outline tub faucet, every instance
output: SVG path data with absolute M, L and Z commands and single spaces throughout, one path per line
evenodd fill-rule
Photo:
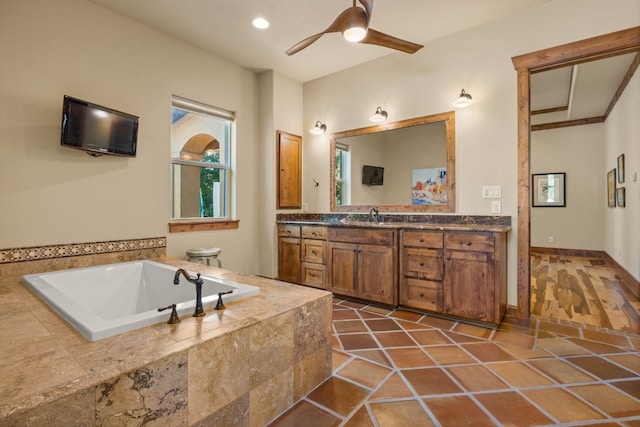
M 373 206 L 370 210 L 369 215 L 369 221 L 377 223 L 379 220 L 379 212 L 378 208 L 374 207 Z
M 176 271 L 174 278 L 174 285 L 178 285 L 180 282 L 180 273 L 184 276 L 186 280 L 195 285 L 196 289 L 196 302 L 195 311 L 192 317 L 200 317 L 206 315 L 203 309 L 202 298 L 202 289 L 203 281 L 200 276 L 200 273 L 197 273 L 197 277 L 195 279 L 189 276 L 189 274 L 183 269 L 181 268 Z

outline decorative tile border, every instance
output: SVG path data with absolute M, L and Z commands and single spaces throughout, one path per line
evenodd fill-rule
M 58 258 L 116 252 L 158 248 L 166 248 L 166 237 L 158 237 L 154 238 L 100 242 L 73 244 L 57 245 L 23 248 L 17 248 L 0 250 L 0 264 L 47 259 Z

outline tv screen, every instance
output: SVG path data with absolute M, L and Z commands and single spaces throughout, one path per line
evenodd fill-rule
M 110 154 L 135 157 L 137 145 L 138 117 L 102 106 L 68 96 L 64 96 L 62 120 L 61 141 L 62 146 L 85 150 L 91 155 L 96 156 L 103 154 Z
M 362 174 L 362 184 L 369 185 L 369 186 L 376 185 L 383 185 L 384 169 L 383 167 L 371 166 L 367 165 L 363 165 Z

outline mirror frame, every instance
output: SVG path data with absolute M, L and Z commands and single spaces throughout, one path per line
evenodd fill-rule
M 338 132 L 330 135 L 330 212 L 367 212 L 373 207 L 378 208 L 380 212 L 455 212 L 455 111 L 441 113 L 361 128 Z M 447 205 L 335 205 L 335 158 L 336 140 L 340 138 L 369 134 L 443 121 L 445 122 L 447 163 L 448 199 Z

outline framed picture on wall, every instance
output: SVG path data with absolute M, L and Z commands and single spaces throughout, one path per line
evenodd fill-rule
M 621 187 L 616 189 L 616 198 L 617 206 L 620 207 L 625 207 L 625 187 Z
M 544 173 L 542 174 L 532 174 L 532 207 L 566 207 L 565 196 L 565 173 Z
M 625 154 L 621 154 L 617 159 L 617 169 L 618 167 L 617 182 L 620 183 L 624 183 L 625 179 L 624 174 L 625 176 L 624 155 Z
M 607 189 L 608 207 L 616 207 L 616 169 L 614 168 L 607 173 Z

